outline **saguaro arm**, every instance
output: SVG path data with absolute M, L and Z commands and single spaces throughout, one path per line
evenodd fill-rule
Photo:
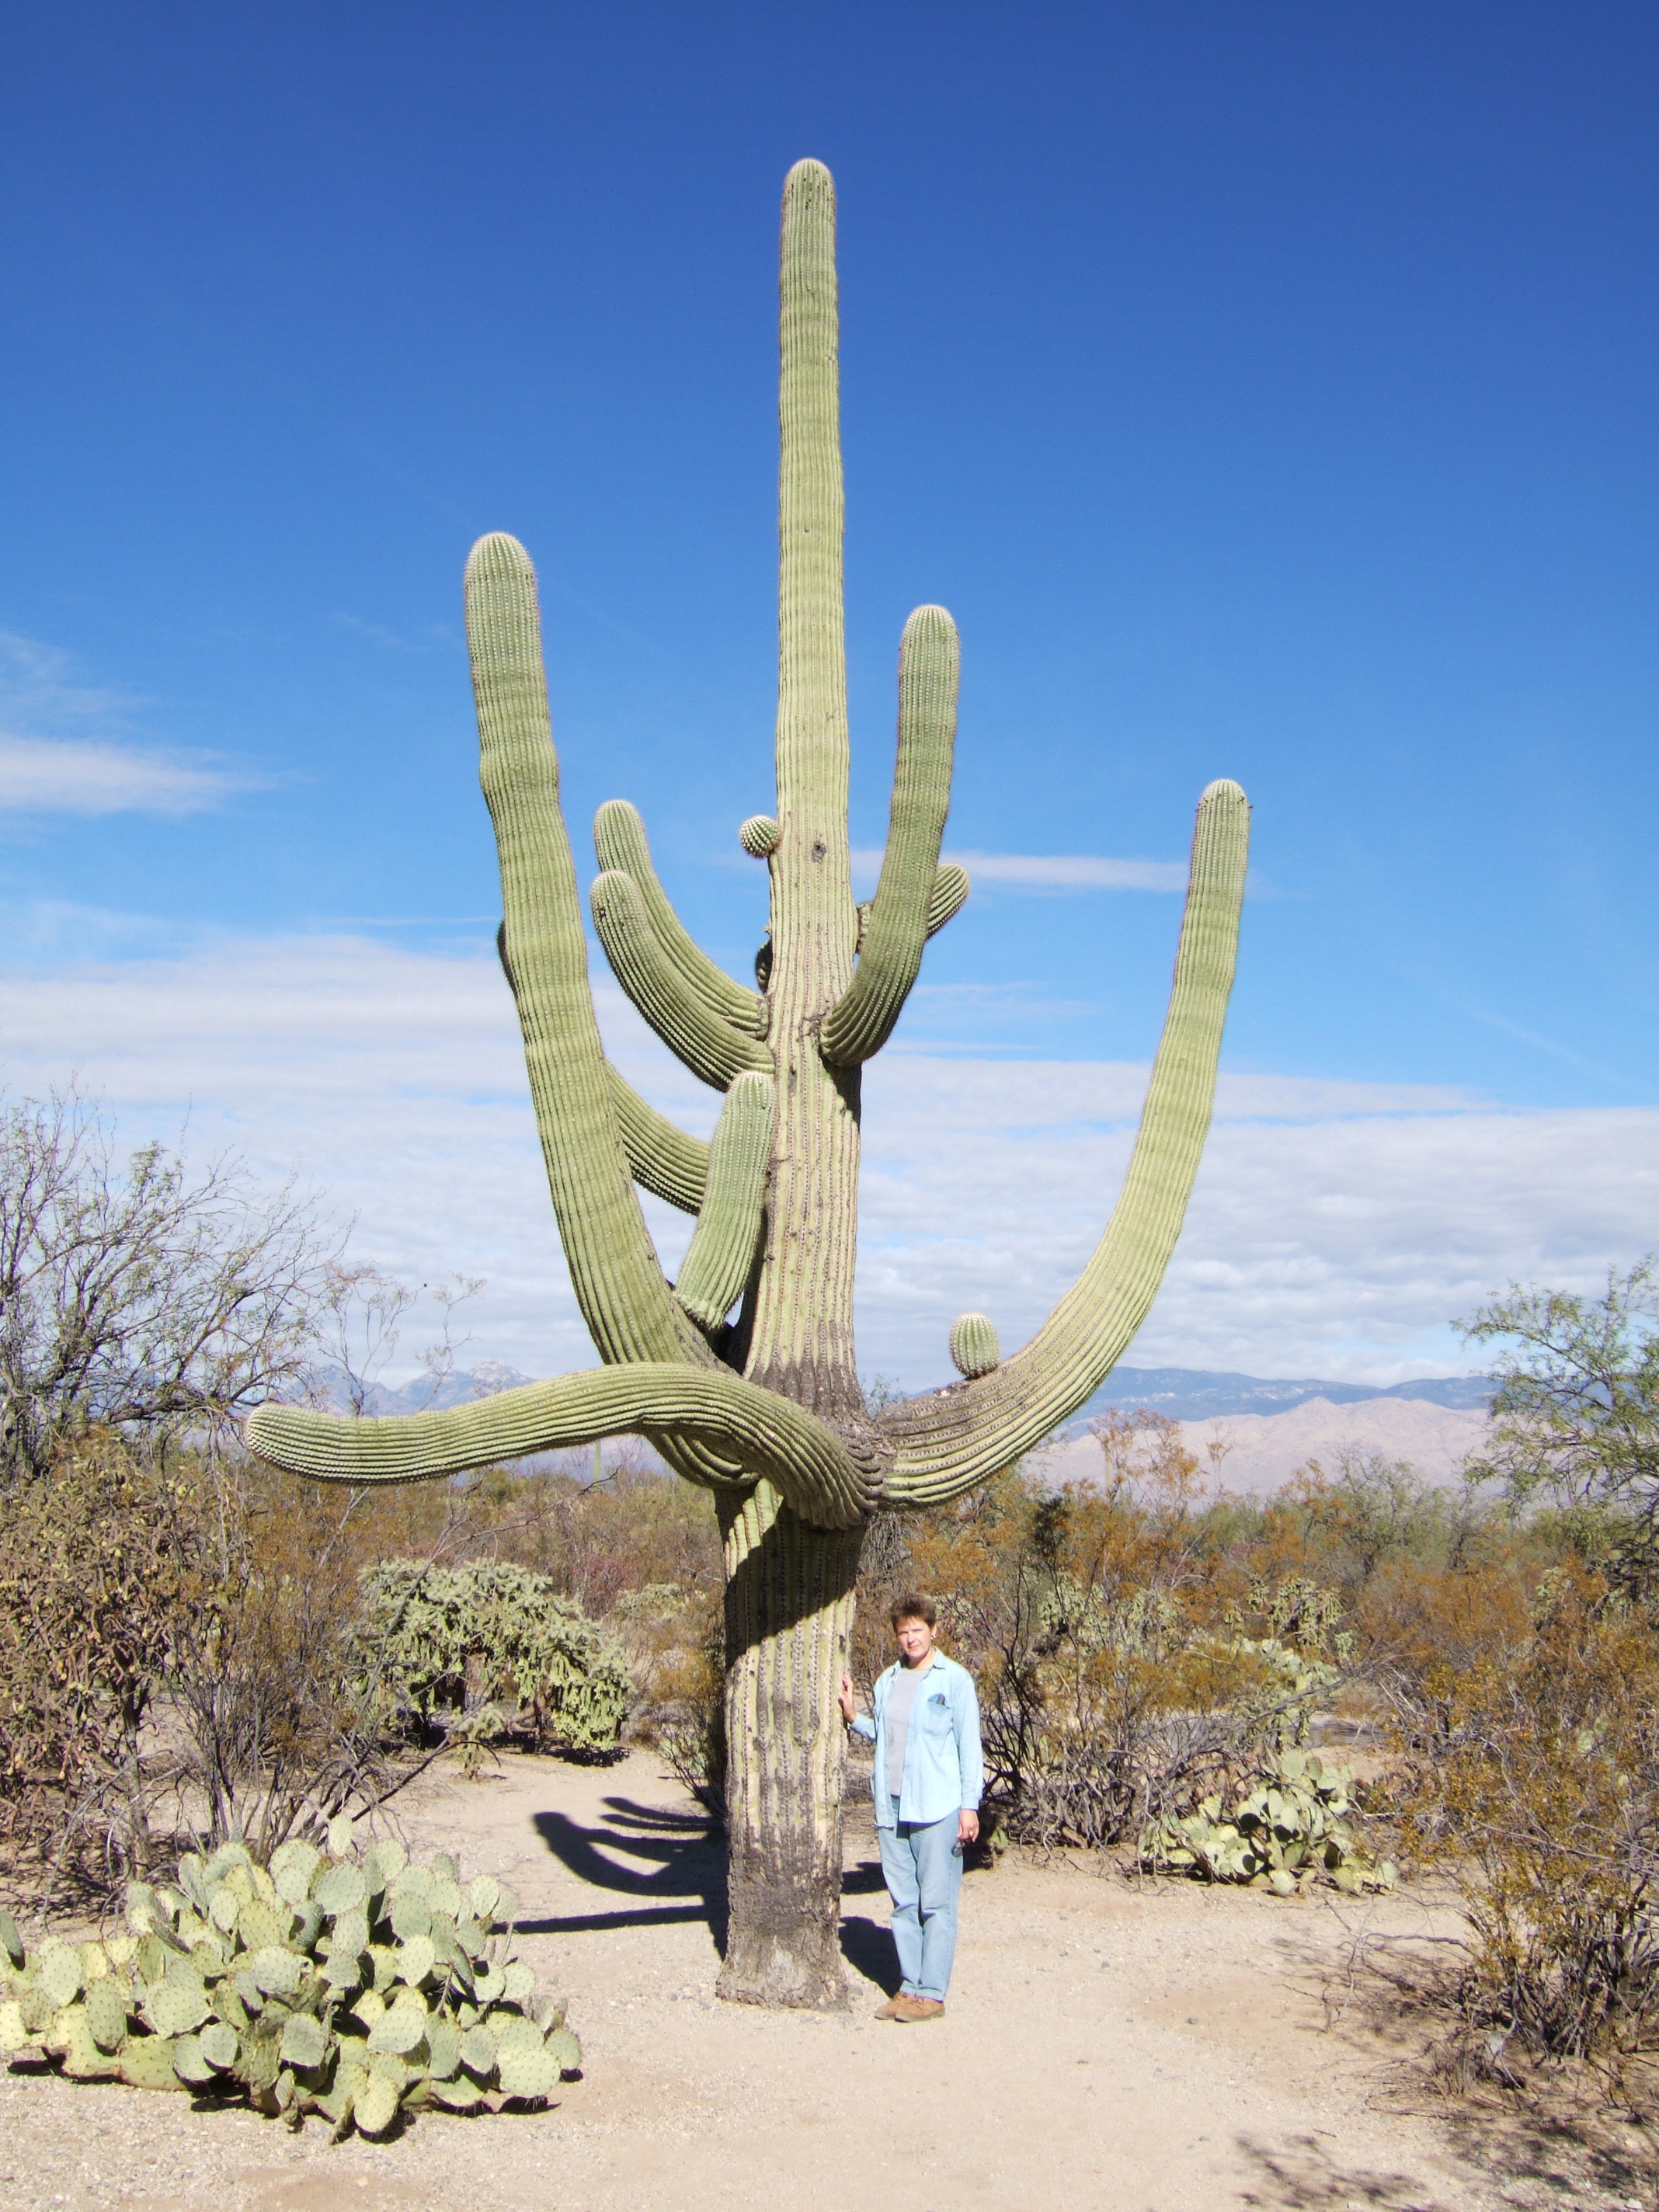
M 1083 1273 L 1030 1345 L 985 1376 L 899 1404 L 878 1424 L 890 1457 L 883 1502 L 907 1509 L 939 1504 L 971 1488 L 1018 1457 L 1086 1401 L 1105 1379 L 1146 1316 L 1179 1235 L 1210 1123 L 1220 1042 L 1234 970 L 1248 852 L 1249 807 L 1237 784 L 1218 781 L 1205 792 L 1195 822 L 1188 895 L 1169 1011 L 1124 1188 L 1104 1235 Z
M 942 607 L 916 609 L 905 625 L 900 652 L 897 751 L 887 842 L 878 889 L 867 920 L 857 970 L 851 985 L 823 1021 L 821 1042 L 823 1057 L 831 1066 L 851 1066 L 870 1057 L 888 1040 L 921 968 L 951 790 L 959 671 L 959 644 L 954 623 Z

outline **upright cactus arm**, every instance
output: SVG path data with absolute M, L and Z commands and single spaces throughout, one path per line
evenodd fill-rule
M 716 1012 L 672 964 L 651 925 L 642 894 L 631 875 L 607 869 L 595 879 L 589 896 L 596 928 L 616 978 L 636 1008 L 671 1050 L 702 1080 L 723 1091 L 745 1069 L 771 1074 L 772 1054 L 753 1036 L 744 1034 Z
M 1237 785 L 1220 781 L 1206 790 L 1197 814 L 1187 899 L 1170 1007 L 1124 1188 L 1107 1231 L 1085 1270 L 1030 1345 L 983 1376 L 893 1408 L 878 1425 L 892 1456 L 882 1502 L 899 1510 L 938 1504 L 960 1494 L 1011 1463 L 1086 1401 L 1109 1374 L 1146 1316 L 1179 1235 L 1210 1121 L 1219 1049 L 1234 969 L 1248 849 L 1249 808 Z
M 631 877 L 640 891 L 649 923 L 665 957 L 690 991 L 704 999 L 712 1012 L 743 1032 L 757 1036 L 765 1036 L 768 1008 L 761 995 L 736 982 L 703 953 L 681 924 L 656 873 L 644 824 L 637 810 L 626 800 L 611 800 L 600 806 L 594 823 L 594 846 L 601 871 L 620 872 Z
M 707 1143 L 680 1130 L 642 1098 L 608 1060 L 605 1071 L 612 1110 L 634 1182 L 680 1209 L 696 1215 L 703 1203 L 709 1149 Z M 509 988 L 517 996 L 506 948 L 506 922 L 501 923 L 495 936 L 498 957 Z
M 733 1489 L 746 1490 L 762 1475 L 812 1525 L 830 1529 L 852 1527 L 872 1510 L 880 1486 L 876 1466 L 856 1459 L 839 1437 L 806 1410 L 720 1369 L 694 1370 L 679 1364 L 633 1364 L 580 1371 L 438 1413 L 362 1420 L 271 1403 L 250 1416 L 246 1437 L 251 1449 L 272 1465 L 319 1480 L 357 1484 L 410 1482 L 622 1434 L 639 1434 L 672 1453 L 686 1442 L 714 1448 L 701 1480 L 716 1481 L 722 1466 Z
M 850 986 L 823 1021 L 820 1046 L 827 1063 L 840 1067 L 854 1066 L 878 1052 L 891 1033 L 920 969 L 951 791 L 959 671 L 959 646 L 955 625 L 945 609 L 927 605 L 914 611 L 905 624 L 900 651 L 897 750 L 888 836 L 878 884 L 866 927 L 858 968 Z
M 530 1085 L 551 1195 L 577 1302 L 599 1354 L 606 1362 L 676 1360 L 688 1356 L 679 1322 L 641 1213 L 615 1115 L 588 982 L 586 945 L 574 866 L 559 805 L 559 771 L 548 712 L 534 571 L 525 549 L 510 537 L 495 533 L 478 541 L 468 560 L 465 588 L 467 626 L 480 737 L 480 779 L 495 828 L 503 890 L 502 957 L 520 1019 Z
M 750 1273 L 763 1222 L 766 1183 L 775 1117 L 775 1093 L 771 1079 L 755 1072 L 739 1075 L 728 1092 L 709 1152 L 705 1200 L 674 1291 L 679 1303 L 701 1328 L 716 1329 L 738 1297 Z
M 697 1215 L 703 1208 L 709 1162 L 709 1144 L 682 1131 L 641 1097 L 609 1061 L 605 1071 L 613 1111 L 633 1179 L 641 1186 L 684 1212 Z
M 927 902 L 926 934 L 929 939 L 945 927 L 967 902 L 971 886 L 968 871 L 957 862 L 942 864 L 935 872 Z

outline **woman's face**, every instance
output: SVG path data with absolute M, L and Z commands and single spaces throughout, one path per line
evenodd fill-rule
M 915 1617 L 908 1617 L 900 1620 L 894 1632 L 906 1663 L 914 1667 L 925 1660 L 933 1646 L 934 1631 L 926 1621 Z

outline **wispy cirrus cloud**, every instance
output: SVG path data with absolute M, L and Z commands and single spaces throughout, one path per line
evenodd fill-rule
M 111 743 L 27 737 L 0 730 L 0 813 L 68 813 L 97 816 L 135 811 L 175 818 L 213 810 L 235 793 L 264 787 L 265 780 L 232 766 Z
M 389 651 L 413 654 L 458 649 L 460 642 L 453 628 L 447 624 L 431 624 L 415 635 L 406 635 L 347 611 L 335 611 L 331 618 L 334 625 L 354 633 Z
M 1089 855 L 1026 855 L 963 850 L 945 852 L 943 859 L 963 865 L 977 884 L 994 884 L 1013 889 L 1053 894 L 1086 890 L 1181 892 L 1187 887 L 1187 863 Z M 852 854 L 853 872 L 862 881 L 878 877 L 884 855 L 878 848 L 855 848 Z
M 82 679 L 66 652 L 13 633 L 0 631 L 0 814 L 100 816 L 136 811 L 174 818 L 216 809 L 234 793 L 266 787 L 269 780 L 246 766 L 214 755 L 143 744 L 125 732 L 144 703 L 131 693 Z

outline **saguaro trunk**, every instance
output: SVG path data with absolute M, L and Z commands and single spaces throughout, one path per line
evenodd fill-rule
M 735 2000 L 778 2006 L 834 2009 L 847 2002 L 839 1945 L 844 1735 L 835 1712 L 836 1691 L 848 1660 L 861 1528 L 831 1533 L 806 1525 L 764 1481 L 741 1507 L 722 1512 L 726 1572 L 729 1933 L 719 1994 Z
M 772 918 L 769 1030 L 779 1097 L 764 1242 L 746 1377 L 830 1420 L 862 1413 L 852 1331 L 859 1156 L 859 1072 L 830 1069 L 819 1048 L 821 1026 L 854 979 L 857 931 L 848 830 L 848 745 L 842 629 L 842 489 L 839 431 L 834 187 L 821 166 L 799 164 L 786 183 L 781 251 L 780 680 L 777 719 L 777 835 L 769 856 Z M 825 2008 L 847 2002 L 838 1941 L 844 1735 L 834 1703 L 848 1652 L 860 1532 L 810 1528 L 763 1482 L 746 1504 L 725 1511 L 729 1937 L 720 1993 L 744 2002 Z

